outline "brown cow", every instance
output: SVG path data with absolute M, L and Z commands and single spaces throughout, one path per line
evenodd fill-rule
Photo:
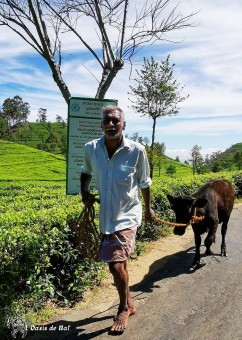
M 210 248 L 213 242 L 215 242 L 215 236 L 218 224 L 223 223 L 221 230 L 222 237 L 221 252 L 221 256 L 227 256 L 225 237 L 227 229 L 227 225 L 233 208 L 234 200 L 234 190 L 232 184 L 228 181 L 222 178 L 219 179 L 211 180 L 197 190 L 192 196 L 185 197 L 166 195 L 176 216 L 176 222 L 186 224 L 190 221 L 194 213 L 194 209 L 197 208 L 197 216 L 204 216 L 204 219 L 195 224 L 191 224 L 194 232 L 196 249 L 195 257 L 191 269 L 197 269 L 200 265 L 200 256 L 201 234 L 208 232 L 207 236 L 204 243 L 206 248 L 206 254 L 209 255 L 213 254 Z M 185 233 L 186 227 L 174 227 L 174 234 L 178 235 L 182 235 Z

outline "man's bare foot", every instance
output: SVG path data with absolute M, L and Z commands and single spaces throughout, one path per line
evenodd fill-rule
M 134 306 L 131 308 L 127 308 L 127 310 L 124 310 L 119 313 L 118 314 L 115 318 L 115 321 L 113 325 L 110 330 L 112 332 L 122 332 L 126 329 L 128 324 L 128 320 L 129 316 L 135 314 L 136 310 Z

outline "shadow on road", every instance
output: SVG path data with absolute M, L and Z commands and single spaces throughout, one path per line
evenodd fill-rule
M 194 257 L 194 251 L 195 247 L 191 247 L 186 250 L 178 252 L 174 254 L 164 257 L 156 261 L 150 266 L 149 271 L 141 282 L 130 287 L 130 291 L 134 292 L 136 291 L 149 293 L 153 291 L 153 288 L 160 288 L 155 283 L 164 279 L 168 278 L 172 278 L 178 276 L 182 274 L 191 274 L 190 267 L 193 261 Z
M 44 339 L 53 340 L 57 339 L 59 340 L 76 339 L 92 339 L 105 333 L 108 335 L 111 323 L 110 321 L 108 328 L 106 321 L 113 318 L 113 307 L 75 322 L 63 320 L 45 325 L 46 330 L 37 331 L 31 330 L 25 340 L 33 340 Z M 161 287 L 155 283 L 164 279 L 176 277 L 182 274 L 191 274 L 190 269 L 194 256 L 194 246 L 186 250 L 178 252 L 160 259 L 156 261 L 150 266 L 149 271 L 141 282 L 130 287 L 131 294 L 135 298 L 145 293 L 151 293 L 154 288 L 159 288 Z M 99 323 L 97 331 L 95 326 L 96 323 Z M 103 316 L 104 313 L 112 315 Z M 90 330 L 95 330 L 91 332 Z

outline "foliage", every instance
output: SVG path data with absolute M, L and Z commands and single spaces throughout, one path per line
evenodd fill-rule
M 156 151 L 155 150 L 154 167 L 154 172 L 153 179 L 157 180 L 156 179 L 156 177 L 161 177 L 166 178 L 170 176 L 169 174 L 168 176 L 166 171 L 167 169 L 170 165 L 174 165 L 176 167 L 176 171 L 173 175 L 173 177 L 184 177 L 191 176 L 192 174 L 192 166 L 188 164 L 180 163 L 177 162 L 170 158 L 166 156 L 162 156 L 160 155 L 157 159 L 156 155 Z M 149 153 L 149 151 L 146 152 Z
M 82 208 L 79 196 L 65 196 L 65 182 L 28 182 L 0 182 L 0 193 L 2 198 L 0 208 L 1 215 L 0 220 L 1 227 L 0 232 L 0 296 L 2 308 L 0 318 L 4 318 L 15 310 L 25 312 L 28 305 L 38 309 L 46 299 L 50 298 L 67 303 L 75 302 L 82 298 L 83 292 L 91 286 L 99 283 L 103 273 L 103 265 L 99 263 L 94 263 L 80 256 L 76 242 L 76 235 L 72 228 L 73 223 L 79 215 Z M 173 179 L 167 178 L 153 180 L 151 195 L 152 206 L 157 217 L 171 221 L 175 219 L 166 196 L 168 192 L 174 195 L 190 195 L 200 186 L 211 178 L 224 177 L 230 180 L 234 185 L 237 198 L 242 194 L 242 171 L 233 173 L 222 173 Z M 143 251 L 143 242 L 156 239 L 169 233 L 173 228 L 164 226 L 159 223 L 150 224 L 142 223 L 137 232 L 137 254 Z M 95 204 L 96 222 L 98 217 L 98 204 Z
M 10 141 L 16 141 L 21 144 L 27 145 L 31 147 L 50 152 L 57 154 L 61 154 L 66 158 L 67 150 L 67 126 L 65 122 L 61 121 L 57 123 L 44 122 L 28 123 L 19 130 L 11 130 L 6 124 L 4 120 L 0 120 L 0 138 Z
M 102 265 L 83 258 L 78 251 L 75 234 L 72 228 L 73 221 L 78 217 L 82 208 L 79 196 L 65 196 L 65 183 L 43 182 L 19 182 L 7 183 L 2 182 L 0 186 L 1 202 L 0 210 L 1 214 L 0 221 L 1 228 L 0 233 L 0 303 L 2 307 L 2 318 L 11 311 L 11 307 L 15 301 L 23 298 L 30 305 L 36 308 L 48 298 L 54 298 L 67 303 L 80 299 L 87 288 L 98 283 L 102 275 Z
M 47 122 L 47 109 L 41 108 L 38 110 L 38 121 L 41 122 Z
M 227 149 L 223 152 L 221 151 L 217 151 L 213 152 L 210 156 L 207 155 L 205 159 L 205 164 L 210 170 L 214 172 L 218 172 L 222 170 L 227 169 L 231 171 L 238 169 L 240 170 L 241 164 L 240 160 L 238 163 L 239 158 L 238 156 L 242 151 L 242 143 L 238 143 L 231 146 L 231 147 Z
M 143 145 L 148 145 L 149 143 L 149 139 L 146 137 L 139 136 L 138 132 L 135 132 L 131 135 L 126 134 L 125 137 L 129 139 L 139 143 Z
M 52 154 L 22 145 L 17 144 L 10 142 L 0 140 L 0 160 L 1 158 L 0 167 L 0 181 L 9 180 L 15 181 L 23 180 L 27 181 L 32 180 L 36 181 L 43 180 L 61 181 L 65 180 L 66 166 L 66 162 L 64 157 Z
M 166 172 L 168 175 L 173 176 L 176 172 L 176 165 L 175 164 L 171 164 L 168 168 L 167 166 Z
M 1 308 L 0 317 L 2 321 L 14 313 L 25 313 L 29 307 L 37 310 L 48 299 L 53 299 L 71 304 L 81 299 L 85 290 L 94 285 L 99 284 L 103 274 L 103 265 L 83 258 L 78 251 L 77 238 L 72 226 L 82 210 L 80 196 L 65 196 L 65 163 L 64 158 L 19 145 L 3 141 L 0 144 L 1 152 L 1 169 L 0 193 L 1 197 L 0 210 L 0 300 Z M 177 195 L 184 194 L 189 195 L 209 179 L 223 176 L 233 182 L 237 197 L 242 197 L 242 171 L 237 171 L 233 173 L 223 173 L 173 179 L 166 177 L 153 179 L 153 184 L 151 188 L 151 203 L 157 217 L 171 221 L 175 219 L 166 197 L 167 193 Z M 137 244 L 136 255 L 140 254 L 144 249 L 144 241 L 154 240 L 169 233 L 173 229 L 158 223 L 151 224 L 142 223 L 137 232 Z M 62 165 L 59 174 L 52 171 L 47 164 L 53 160 L 53 168 L 57 169 L 59 161 Z M 96 224 L 98 224 L 98 204 L 95 204 Z M 37 181 L 38 177 L 45 181 Z
M 242 165 L 242 151 L 238 152 L 240 151 L 237 151 L 234 156 L 234 161 L 238 167 L 239 171 L 241 169 Z
M 3 103 L 1 111 L 1 115 L 2 119 L 4 119 L 9 127 L 14 126 L 20 125 L 21 124 L 25 124 L 27 120 L 27 118 L 30 113 L 29 103 L 25 102 L 23 102 L 23 99 L 19 96 L 17 95 L 13 97 L 15 98 L 9 98 L 5 99 L 4 103 Z
M 193 174 L 194 176 L 197 171 L 199 174 L 199 169 L 202 167 L 203 159 L 200 152 L 201 148 L 200 146 L 196 145 L 192 147 L 191 153 L 192 159 L 190 161 L 192 162 L 193 170 Z
M 178 156 L 176 156 L 175 160 L 176 162 L 180 162 L 180 160 Z
M 12 139 L 11 130 L 9 126 L 8 126 L 6 121 L 5 120 L 1 118 L 1 114 L 0 116 L 0 138 L 6 140 L 10 140 Z
M 152 180 L 151 195 L 151 204 L 152 208 L 155 212 L 156 217 L 167 221 L 171 221 L 175 222 L 175 215 L 170 206 L 167 196 L 168 193 L 172 195 L 191 195 L 201 186 L 206 183 L 209 179 L 213 179 L 223 177 L 231 182 L 234 186 L 236 198 L 242 198 L 242 171 L 236 172 L 225 172 L 204 174 L 182 178 L 156 178 Z M 151 225 L 144 222 L 142 224 L 138 229 L 137 234 L 137 240 L 140 241 L 154 240 L 168 233 L 172 228 L 168 227 L 160 222 L 156 222 Z
M 169 54 L 165 61 L 161 61 L 160 65 L 151 56 L 151 60 L 144 58 L 144 63 L 141 71 L 136 70 L 137 78 L 134 79 L 135 85 L 130 87 L 131 93 L 135 98 L 130 100 L 132 103 L 131 107 L 137 112 L 144 116 L 147 115 L 153 120 L 150 163 L 151 175 L 153 178 L 153 155 L 155 136 L 155 130 L 157 118 L 175 115 L 179 112 L 179 104 L 187 98 L 180 95 L 183 88 L 180 89 L 180 85 L 174 77 L 173 74 L 173 69 L 175 64 L 170 65 Z

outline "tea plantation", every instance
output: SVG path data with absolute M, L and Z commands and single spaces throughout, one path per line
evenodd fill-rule
M 37 310 L 46 300 L 51 298 L 66 304 L 73 304 L 82 299 L 83 292 L 91 286 L 100 284 L 103 274 L 103 263 L 95 263 L 88 259 L 83 258 L 78 251 L 76 234 L 73 229 L 73 223 L 79 215 L 83 207 L 80 196 L 65 196 L 65 158 L 27 147 L 0 141 L 0 193 L 1 197 L 0 212 L 0 306 L 1 333 L 5 332 L 7 316 L 19 313 L 24 316 L 30 309 Z M 234 183 L 237 198 L 242 196 L 242 171 L 212 174 L 190 177 L 182 177 L 174 179 L 161 177 L 153 179 L 152 192 L 152 207 L 155 211 L 157 217 L 173 221 L 174 217 L 166 197 L 167 193 L 174 194 L 190 194 L 209 179 L 223 176 Z M 167 227 L 143 224 L 138 230 L 137 239 L 137 254 L 141 251 L 143 242 L 156 239 L 170 231 Z M 96 222 L 98 225 L 98 204 L 96 204 Z M 0 334 L 0 339 L 4 336 Z

